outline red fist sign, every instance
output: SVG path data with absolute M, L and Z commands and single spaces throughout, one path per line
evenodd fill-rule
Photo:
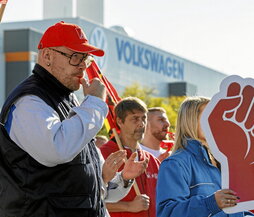
M 249 210 L 254 208 L 254 79 L 249 78 L 245 79 L 238 76 L 229 76 L 222 81 L 220 88 L 220 92 L 215 95 L 207 106 L 203 113 L 201 123 L 208 143 L 216 159 L 221 163 L 222 181 L 222 188 L 228 188 L 236 192 L 240 198 L 239 202 L 236 206 L 223 210 L 228 213 L 234 213 L 240 211 Z

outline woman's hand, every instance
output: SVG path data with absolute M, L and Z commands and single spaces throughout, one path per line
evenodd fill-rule
M 241 198 L 237 197 L 236 193 L 233 191 L 229 189 L 224 189 L 217 191 L 215 194 L 215 198 L 218 206 L 222 209 L 227 207 L 231 207 L 237 205 L 238 199 L 240 199 Z

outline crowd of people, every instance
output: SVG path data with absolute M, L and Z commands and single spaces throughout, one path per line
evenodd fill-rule
M 209 103 L 209 99 L 202 97 L 188 97 L 181 105 L 178 114 L 174 148 L 172 153 L 160 147 L 161 141 L 166 140 L 170 125 L 165 109 L 158 107 L 148 108 L 143 101 L 135 97 L 128 97 L 119 101 L 114 109 L 115 119 L 119 132 L 114 134 L 110 139 L 98 134 L 108 113 L 108 108 L 106 102 L 106 90 L 104 85 L 99 79 L 95 78 L 89 81 L 84 78 L 84 72 L 90 63 L 90 55 L 103 56 L 104 51 L 89 44 L 85 34 L 78 25 L 67 23 L 62 21 L 48 28 L 43 35 L 38 45 L 38 59 L 32 74 L 13 90 L 3 105 L 0 118 L 0 216 L 33 217 L 102 217 L 106 216 L 117 217 L 188 217 L 201 217 L 206 216 L 223 217 L 254 216 L 249 212 L 227 214 L 221 209 L 234 206 L 240 201 L 237 193 L 230 189 L 221 189 L 221 179 L 220 164 L 213 156 L 200 125 L 200 118 L 205 106 Z M 85 99 L 80 103 L 74 93 L 81 85 Z

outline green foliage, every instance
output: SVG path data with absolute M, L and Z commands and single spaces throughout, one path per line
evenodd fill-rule
M 169 120 L 171 124 L 170 129 L 171 133 L 175 131 L 177 115 L 179 107 L 182 102 L 186 97 L 184 96 L 180 96 L 162 97 L 153 97 L 156 92 L 156 90 L 152 88 L 139 86 L 138 82 L 126 87 L 120 98 L 124 98 L 130 96 L 136 97 L 142 100 L 146 103 L 148 108 L 153 107 L 163 107 L 166 111 Z M 106 129 L 104 124 L 104 126 L 98 134 L 104 135 L 108 136 Z
M 96 134 L 99 135 L 103 135 L 108 137 L 109 139 L 109 136 L 107 130 L 105 126 L 105 124 L 104 124 L 100 131 Z
M 185 98 L 185 96 L 180 96 L 182 97 L 176 96 L 172 96 L 167 98 L 161 98 L 165 100 L 159 105 L 155 105 L 161 107 L 162 107 L 166 110 L 167 116 L 171 124 L 170 129 L 170 131 L 174 132 L 175 131 L 177 116 L 180 105 Z
M 125 89 L 121 97 L 123 98 L 131 96 L 136 97 L 144 101 L 147 105 L 151 103 L 151 96 L 157 91 L 153 88 L 146 87 L 142 87 L 137 83 L 133 83 L 133 84 L 125 88 Z
M 139 86 L 138 82 L 126 87 L 122 95 L 122 98 L 130 96 L 134 96 L 139 98 L 144 101 L 147 105 L 148 108 L 153 107 L 162 107 L 166 110 L 168 118 L 171 124 L 170 130 L 173 131 L 175 130 L 177 115 L 179 107 L 182 102 L 185 98 L 185 96 L 173 96 L 165 98 L 163 97 L 154 97 L 153 95 L 155 94 L 156 90 L 152 88 Z

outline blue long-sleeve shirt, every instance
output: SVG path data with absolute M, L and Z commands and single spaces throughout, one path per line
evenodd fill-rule
M 177 152 L 162 162 L 159 171 L 157 185 L 156 203 L 157 217 L 211 217 L 209 216 L 218 217 L 240 217 L 244 216 L 244 213 L 229 214 L 224 213 L 218 206 L 215 199 L 214 193 L 221 188 L 221 174 L 219 169 L 211 164 L 209 160 L 208 155 L 204 147 L 197 140 L 188 140 L 188 144 L 185 149 L 178 150 Z

